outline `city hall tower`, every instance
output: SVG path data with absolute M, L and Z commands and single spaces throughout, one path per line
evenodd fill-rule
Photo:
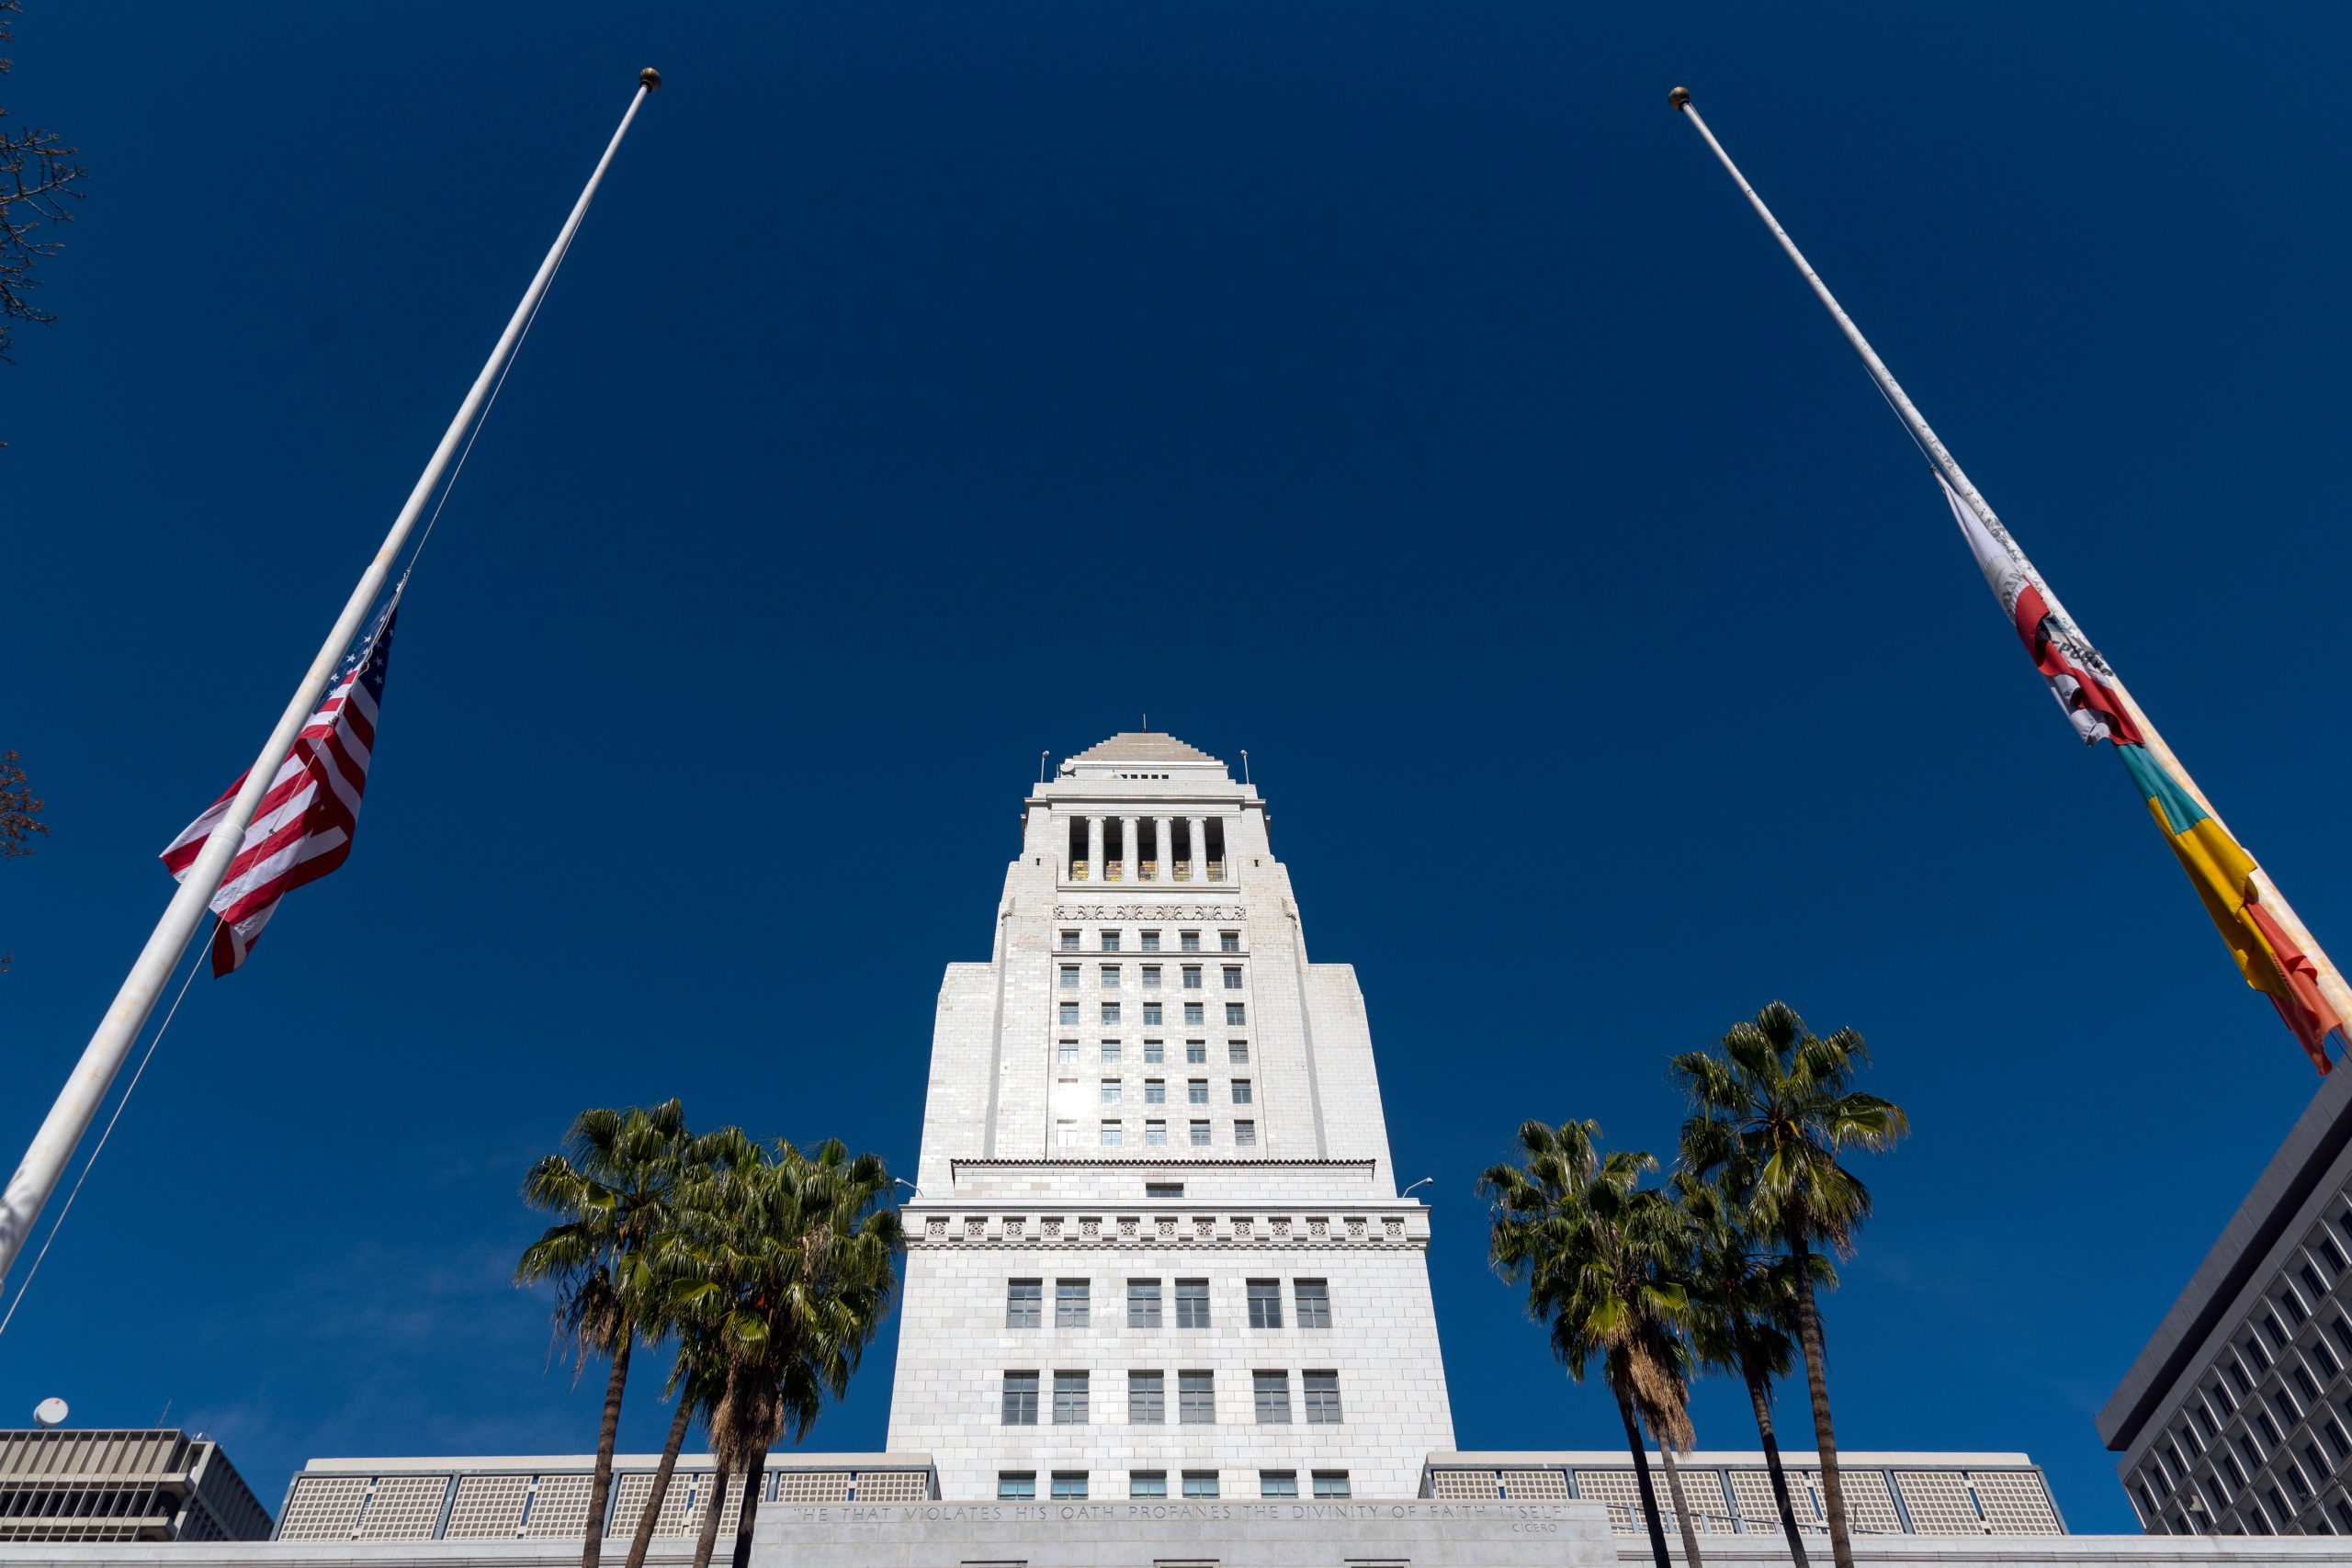
M 888 1440 L 892 1451 L 930 1453 L 947 1500 L 1415 1497 L 1427 1457 L 1454 1445 L 1427 1272 L 1428 1209 L 1396 1191 L 1363 1000 L 1351 965 L 1311 963 L 1289 873 L 1270 849 L 1265 803 L 1220 761 L 1164 733 L 1123 733 L 1072 758 L 1025 800 L 1022 852 L 1007 870 L 988 962 L 950 964 L 938 999 L 916 1197 L 907 1207 L 909 1257 Z

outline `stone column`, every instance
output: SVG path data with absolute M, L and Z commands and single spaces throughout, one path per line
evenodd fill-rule
M 1139 880 L 1139 837 L 1136 830 L 1139 818 L 1131 815 L 1122 817 L 1123 839 L 1122 848 L 1124 866 L 1123 880 L 1132 884 Z
M 1206 882 L 1208 874 L 1208 860 L 1204 817 L 1193 817 L 1189 819 L 1195 882 Z
M 1102 881 L 1103 819 L 1099 816 L 1091 816 L 1087 818 L 1088 828 L 1088 877 L 1097 882 Z
M 1161 883 L 1172 882 L 1174 875 L 1174 861 L 1172 837 L 1172 818 L 1165 816 L 1154 818 L 1155 830 L 1155 857 L 1159 867 L 1158 877 Z

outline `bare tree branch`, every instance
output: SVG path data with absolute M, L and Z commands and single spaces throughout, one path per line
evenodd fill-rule
M 72 188 L 87 172 L 76 161 L 79 147 L 66 143 L 59 133 L 39 125 L 18 130 L 8 126 L 6 107 L 0 106 L 0 362 L 10 362 L 14 331 L 18 323 L 47 324 L 56 319 L 28 297 L 43 281 L 32 275 L 38 263 L 57 255 L 62 243 L 42 231 L 73 220 L 69 203 L 81 200 L 85 193 Z M 6 17 L 21 12 L 21 0 L 0 0 L 0 46 L 13 37 Z M 0 55 L 0 75 L 7 74 L 14 62 Z

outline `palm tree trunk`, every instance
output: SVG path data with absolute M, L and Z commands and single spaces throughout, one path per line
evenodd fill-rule
M 694 1559 L 694 1568 L 708 1568 L 714 1551 L 720 1518 L 729 1488 L 729 1470 L 725 1459 L 718 1459 L 711 1482 L 712 1495 L 703 1508 Z
M 1806 1366 L 1813 1420 L 1820 1461 L 1822 1490 L 1836 1568 L 1854 1568 L 1826 1382 L 1826 1355 L 1821 1325 L 1810 1267 L 1810 1247 L 1801 1223 L 1791 1223 L 1786 1228 L 1787 1246 L 1796 1266 L 1793 1272 L 1796 1290 L 1800 1342 Z
M 1702 1568 L 1694 1525 L 1670 1444 L 1661 1438 L 1658 1450 L 1666 1473 L 1670 1498 L 1678 1517 L 1678 1524 L 1689 1568 Z
M 634 1339 L 634 1325 L 624 1316 L 614 1354 L 605 1398 L 588 1508 L 582 1562 L 583 1568 L 598 1568 L 612 1480 L 613 1460 L 625 1387 Z
M 1662 1528 L 1655 1490 L 1646 1461 L 1645 1445 L 1631 1398 L 1613 1372 L 1611 1381 L 1623 1420 L 1637 1481 L 1640 1500 L 1657 1568 L 1671 1568 L 1671 1561 Z
M 1744 1349 L 1741 1358 L 1742 1372 L 1749 1393 L 1778 1513 L 1791 1550 L 1792 1568 L 1809 1568 L 1809 1562 L 1803 1543 L 1772 1419 L 1770 1387 L 1762 1368 Z M 628 1568 L 639 1568 L 633 1562 Z
M 754 1522 L 763 1486 L 767 1447 L 762 1444 L 746 1459 L 743 1482 L 744 1491 L 732 1557 L 732 1568 L 750 1568 Z
M 653 1480 L 645 1507 L 636 1526 L 627 1561 L 627 1568 L 642 1568 L 693 1416 L 695 1402 L 691 1382 L 682 1382 L 678 1394 L 678 1404 Z

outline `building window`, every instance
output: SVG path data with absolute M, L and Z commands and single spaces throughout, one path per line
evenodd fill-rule
M 1244 1119 L 1234 1122 L 1234 1141 L 1238 1147 L 1254 1147 L 1257 1143 L 1257 1130 L 1254 1121 Z
M 1231 1103 L 1238 1105 L 1245 1105 L 1252 1103 L 1252 1089 L 1251 1081 L 1247 1079 L 1233 1079 L 1230 1084 Z
M 1101 1123 L 1100 1135 L 1100 1145 L 1103 1147 L 1118 1147 L 1124 1145 L 1124 1130 L 1122 1122 L 1105 1120 Z
M 1085 1279 L 1058 1279 L 1056 1284 L 1056 1322 L 1057 1328 L 1089 1327 L 1091 1314 L 1091 1281 Z
M 1209 1100 L 1207 1079 L 1193 1079 L 1187 1082 L 1187 1103 L 1198 1105 L 1206 1105 Z
M 1179 1424 L 1194 1425 L 1214 1424 L 1216 1419 L 1213 1372 L 1205 1370 L 1179 1371 Z
M 1204 1040 L 1188 1040 L 1185 1043 L 1185 1058 L 1187 1065 L 1206 1065 L 1206 1045 Z
M 1134 1279 L 1127 1281 L 1127 1325 L 1131 1328 L 1158 1328 L 1161 1326 L 1162 1282 L 1157 1279 Z
M 1148 953 L 1156 953 L 1160 951 L 1160 933 L 1157 929 L 1140 931 L 1141 951 Z
M 1114 989 L 1120 987 L 1120 966 L 1114 964 L 1102 964 L 1100 968 L 1100 984 L 1103 989 Z
M 1252 1373 L 1255 1417 L 1258 1424 L 1287 1425 L 1292 1421 L 1287 1372 L 1261 1371 Z
M 1210 1327 L 1208 1282 L 1205 1279 L 1187 1280 L 1175 1280 L 1175 1295 L 1178 1328 L 1204 1328 Z
M 1181 1181 L 1147 1180 L 1144 1193 L 1148 1199 L 1182 1199 L 1184 1195 L 1184 1184 Z
M 1295 1498 L 1298 1495 L 1296 1472 L 1293 1471 L 1261 1471 L 1259 1475 L 1261 1498 Z
M 1080 986 L 1080 967 L 1074 964 L 1064 964 L 1059 969 L 1059 988 L 1066 990 L 1077 990 Z
M 1006 1312 L 1006 1327 L 1011 1328 L 1035 1328 L 1041 1325 L 1042 1281 L 1036 1279 L 1016 1279 L 1009 1281 Z
M 1164 1021 L 1163 1004 L 1156 1000 L 1144 1002 L 1142 1022 L 1146 1027 L 1160 1027 Z
M 1219 951 L 1226 953 L 1238 953 L 1240 949 L 1239 932 L 1233 931 L 1221 931 L 1219 937 Z
M 1228 1056 L 1230 1065 L 1247 1065 L 1250 1061 L 1250 1049 L 1247 1040 L 1228 1040 Z
M 1308 1371 L 1302 1374 L 1305 1397 L 1306 1423 L 1312 1425 L 1333 1425 L 1342 1423 L 1342 1414 L 1338 1375 L 1335 1371 Z
M 1088 1472 L 1057 1472 L 1052 1473 L 1051 1485 L 1051 1497 L 1057 1500 L 1085 1500 L 1088 1496 Z
M 1203 972 L 1199 966 L 1188 965 L 1182 968 L 1182 988 L 1186 990 L 1199 990 L 1203 988 Z
M 1209 1121 L 1192 1121 L 1189 1124 L 1189 1145 L 1195 1147 L 1207 1147 L 1212 1145 L 1211 1126 Z
M 1297 1326 L 1309 1329 L 1328 1329 L 1330 1325 L 1330 1313 L 1328 1280 L 1301 1279 L 1295 1283 L 1295 1297 Z
M 1238 966 L 1225 966 L 1222 971 L 1224 988 L 1227 990 L 1238 990 L 1243 988 L 1242 971 Z
M 1128 1421 L 1136 1425 L 1159 1425 L 1165 1423 L 1164 1374 L 1156 1371 L 1130 1371 L 1128 1375 Z
M 1122 1102 L 1123 1080 L 1115 1078 L 1104 1078 L 1100 1081 L 1100 1090 L 1101 1103 L 1106 1105 L 1115 1105 Z
M 1145 1080 L 1144 1088 L 1145 1095 L 1145 1103 L 1148 1105 L 1166 1103 L 1166 1087 L 1164 1079 L 1152 1078 Z
M 1115 953 L 1121 950 L 1120 931 L 1114 930 L 1105 930 L 1100 933 L 1099 952 L 1107 953 Z
M 1081 945 L 1080 932 L 1075 930 L 1065 930 L 1060 932 L 1059 947 L 1063 951 L 1079 951 Z
M 1079 1047 L 1077 1040 L 1069 1039 L 1057 1042 L 1057 1066 L 1073 1074 L 1079 1064 Z
M 1145 1122 L 1147 1145 L 1157 1146 L 1164 1146 L 1167 1143 L 1167 1122 L 1162 1120 L 1151 1120 Z
M 1116 1002 L 1104 1002 L 1100 1004 L 1100 1021 L 1102 1026 L 1113 1027 L 1119 1025 L 1121 1021 L 1121 1005 Z
M 1180 941 L 1181 951 L 1186 953 L 1196 953 L 1200 951 L 1200 933 L 1194 930 L 1181 932 Z
M 1161 988 L 1161 966 L 1158 964 L 1148 964 L 1141 967 L 1141 987 L 1147 990 L 1156 990 Z
M 1059 1120 L 1057 1123 L 1057 1141 L 1060 1146 L 1071 1148 L 1078 1146 L 1078 1130 L 1074 1121 Z
M 1075 1027 L 1079 1022 L 1079 1004 L 1074 1001 L 1064 1001 L 1058 1004 L 1057 1018 L 1060 1024 L 1065 1027 Z
M 1332 1472 L 1317 1471 L 1312 1474 L 1313 1495 L 1319 1499 L 1347 1499 L 1351 1495 L 1348 1472 L 1343 1471 Z
M 1271 1279 L 1251 1279 L 1246 1284 L 1249 1320 L 1250 1327 L 1263 1329 L 1277 1329 L 1283 1326 L 1282 1297 L 1280 1280 Z
M 1143 1062 L 1148 1066 L 1163 1064 L 1165 1057 L 1163 1040 L 1148 1039 L 1143 1042 Z
M 1002 1424 L 1008 1426 L 1038 1425 L 1039 1373 L 1033 1371 L 1018 1372 L 1009 1371 L 1004 1374 L 1002 1398 Z
M 1106 1039 L 1101 1042 L 1101 1060 L 1103 1066 L 1108 1066 L 1120 1065 L 1123 1057 L 1123 1044 L 1121 1041 Z
M 1130 1472 L 1129 1495 L 1131 1499 L 1163 1500 L 1168 1496 L 1166 1472 Z
M 1219 1495 L 1217 1472 L 1211 1471 L 1186 1471 L 1182 1473 L 1182 1495 L 1189 1499 L 1216 1499 Z
M 1000 1501 L 1030 1501 L 1035 1498 L 1035 1475 L 1034 1472 L 1000 1472 L 998 1477 L 997 1496 Z
M 1226 1022 L 1228 1027 L 1241 1027 L 1246 1025 L 1246 1004 L 1238 1003 L 1227 1003 L 1226 1007 Z
M 1089 1373 L 1082 1371 L 1058 1371 L 1054 1374 L 1052 1417 L 1056 1425 L 1083 1425 L 1089 1420 Z

